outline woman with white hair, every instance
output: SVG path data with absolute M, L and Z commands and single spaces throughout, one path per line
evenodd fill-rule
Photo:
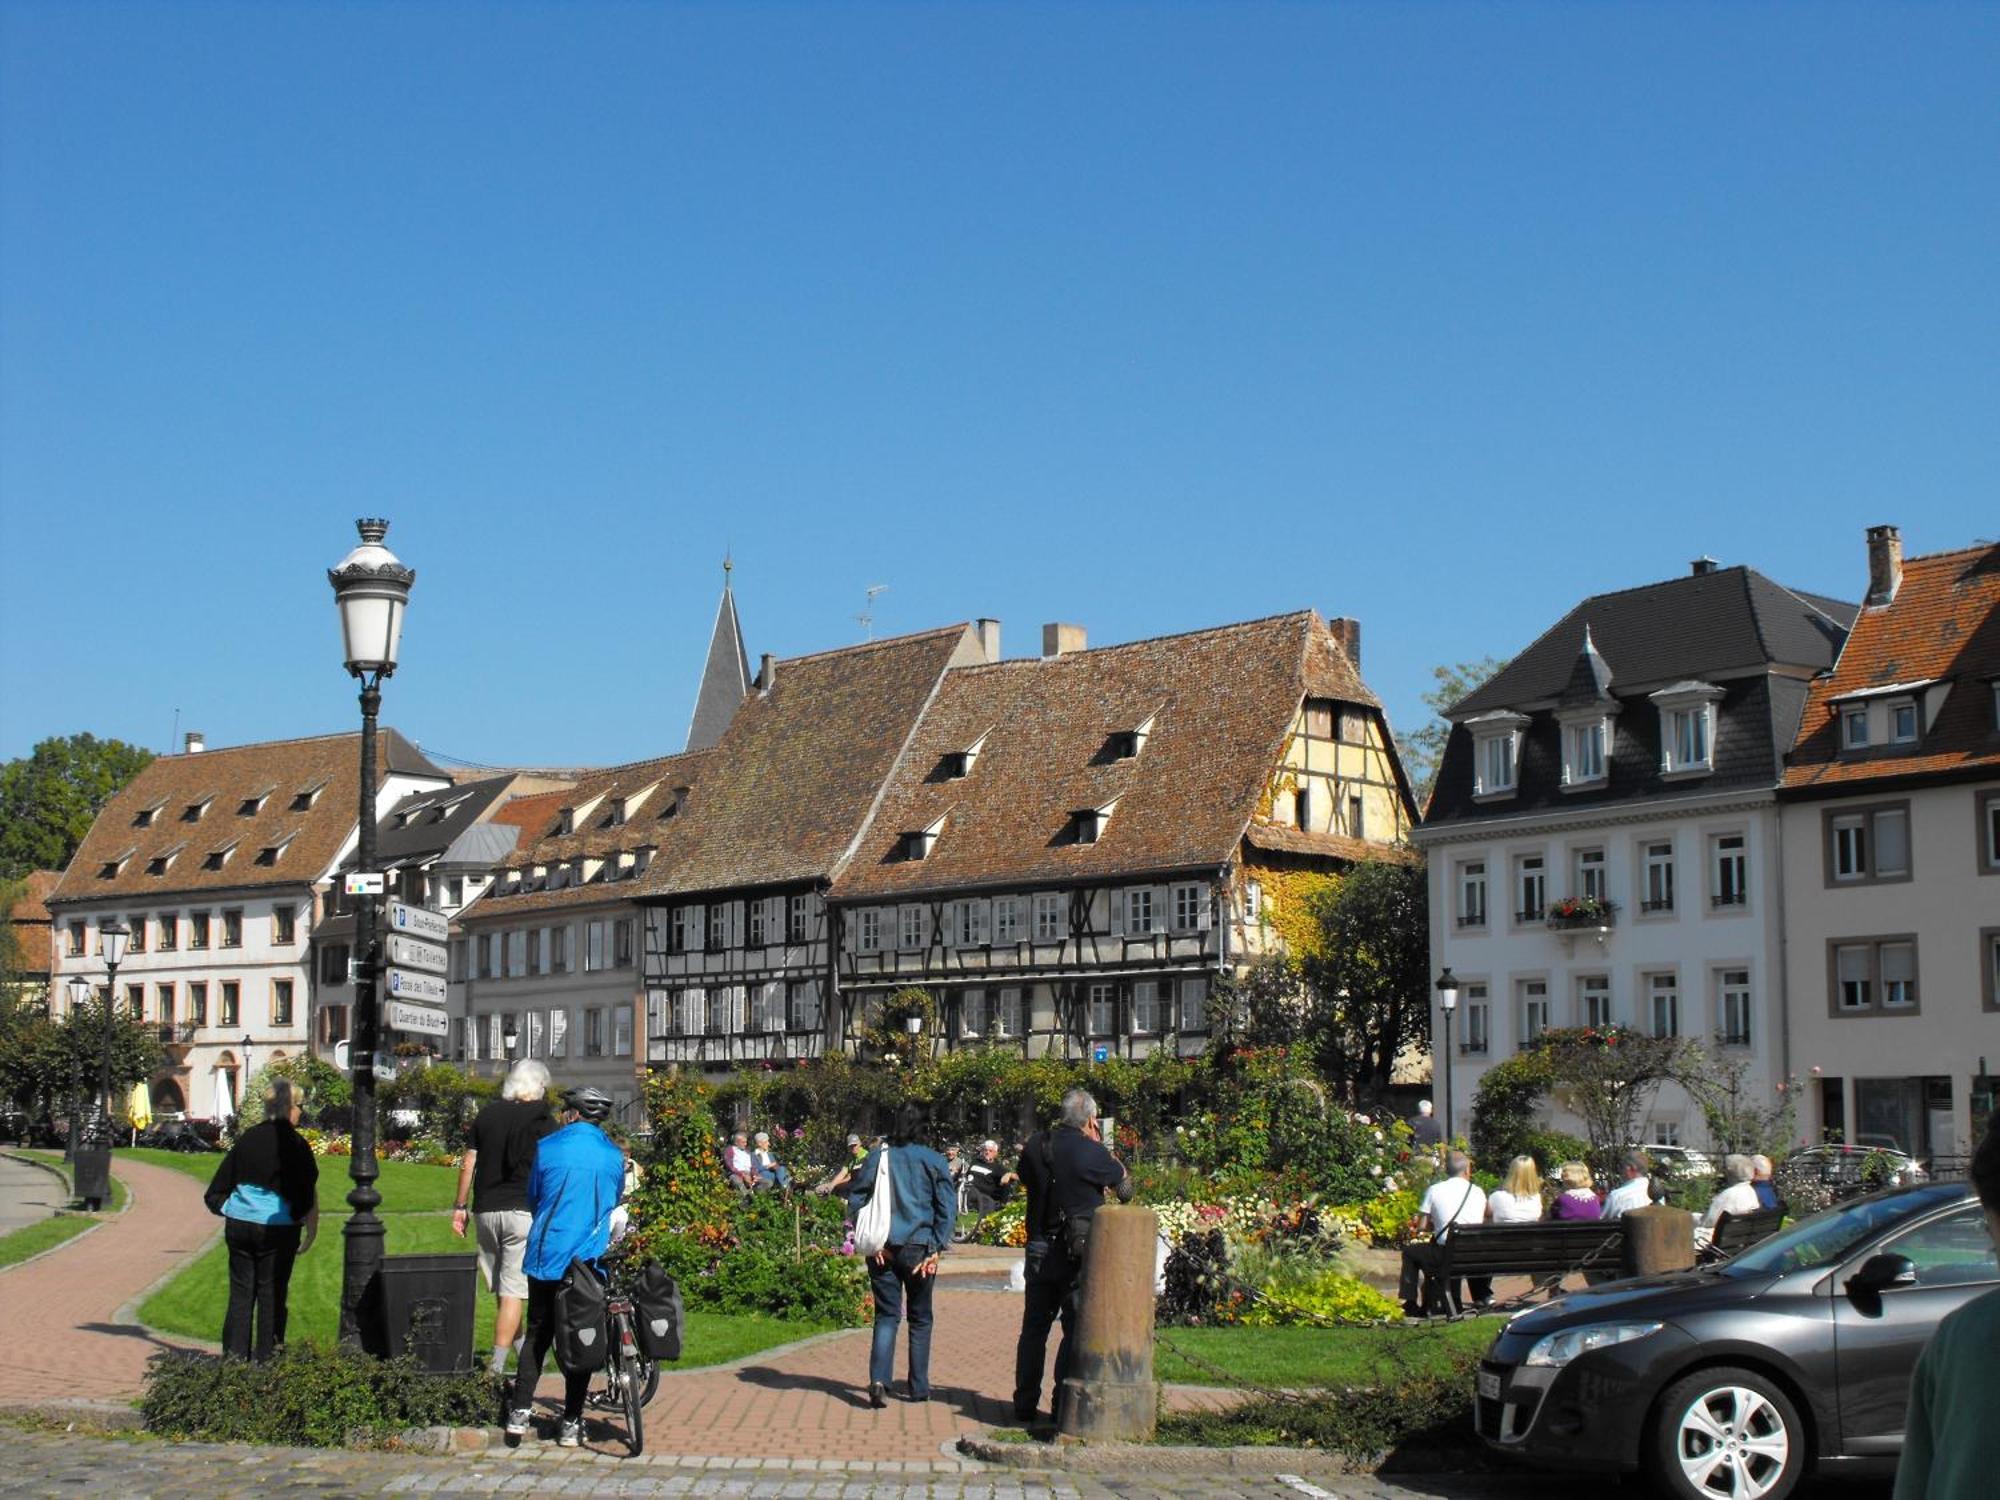
M 546 1106 L 550 1072 L 540 1060 L 522 1059 L 512 1065 L 502 1086 L 500 1099 L 485 1106 L 474 1120 L 462 1161 L 452 1218 L 453 1232 L 463 1239 L 469 1222 L 475 1227 L 481 1270 L 497 1301 L 493 1346 L 489 1369 L 503 1373 L 508 1352 L 517 1343 L 529 1289 L 523 1261 L 532 1217 L 526 1194 L 539 1140 L 557 1127 Z
M 1725 1214 L 1743 1215 L 1757 1212 L 1763 1207 L 1753 1186 L 1754 1166 L 1749 1155 L 1731 1154 L 1724 1159 L 1724 1175 L 1726 1186 L 1716 1193 L 1699 1221 L 1696 1230 L 1697 1244 L 1706 1244 L 1712 1239 L 1715 1226 Z

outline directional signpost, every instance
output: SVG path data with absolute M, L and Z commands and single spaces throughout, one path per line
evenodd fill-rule
M 446 979 L 449 924 L 444 914 L 396 900 L 387 902 L 384 973 L 385 1020 L 395 1030 L 441 1036 L 448 1034 L 448 1017 L 444 1007 L 448 994 Z

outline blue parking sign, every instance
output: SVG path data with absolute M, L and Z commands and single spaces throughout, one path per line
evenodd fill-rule
M 1093 1063 L 1102 1064 L 1108 1062 L 1109 1056 L 1109 1045 L 1099 1044 L 1093 1048 Z

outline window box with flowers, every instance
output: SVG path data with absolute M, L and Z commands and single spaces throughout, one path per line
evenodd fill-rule
M 1570 931 L 1607 928 L 1612 926 L 1617 908 L 1615 903 L 1593 896 L 1573 896 L 1556 900 L 1549 905 L 1546 918 L 1548 927 L 1555 931 Z

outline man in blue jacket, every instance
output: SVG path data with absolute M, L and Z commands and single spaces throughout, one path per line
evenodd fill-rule
M 920 1139 L 926 1125 L 921 1110 L 907 1104 L 900 1112 L 888 1143 L 865 1159 L 847 1192 L 856 1219 L 871 1197 L 886 1160 L 891 1192 L 891 1223 L 887 1245 L 868 1261 L 875 1311 L 867 1399 L 871 1408 L 885 1408 L 892 1374 L 898 1325 L 908 1320 L 908 1399 L 918 1403 L 930 1401 L 929 1363 L 935 1274 L 956 1222 L 956 1193 L 944 1158 Z
M 529 1288 L 527 1303 L 528 1332 L 517 1373 L 505 1431 L 512 1438 L 526 1434 L 532 1414 L 532 1404 L 548 1348 L 554 1340 L 558 1287 L 573 1261 L 595 1262 L 609 1246 L 611 1214 L 623 1190 L 623 1155 L 600 1127 L 612 1108 L 608 1095 L 587 1086 L 569 1092 L 562 1115 L 563 1127 L 540 1139 L 526 1193 L 532 1218 L 523 1261 Z M 565 1397 L 558 1442 L 563 1447 L 579 1447 L 589 1371 L 565 1372 Z

